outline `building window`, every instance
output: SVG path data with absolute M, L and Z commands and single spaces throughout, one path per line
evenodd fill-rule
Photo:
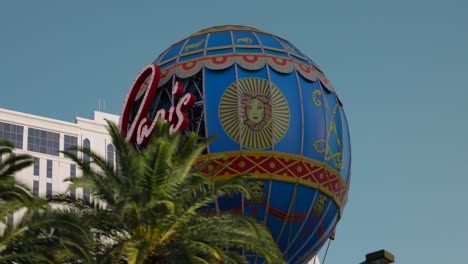
M 107 147 L 107 160 L 108 164 L 112 167 L 114 167 L 114 148 L 112 144 L 108 144 Z
M 39 182 L 38 180 L 34 180 L 33 183 L 33 194 L 34 196 L 38 196 L 39 194 Z
M 46 198 L 48 199 L 52 198 L 52 183 L 47 183 L 46 186 Z
M 76 175 L 76 166 L 75 164 L 71 164 L 70 167 L 70 175 L 71 177 L 75 177 Z
M 76 177 L 76 166 L 75 164 L 71 164 L 70 167 L 70 176 L 71 178 Z M 77 190 L 74 189 L 70 190 L 70 195 L 72 199 L 75 199 L 76 197 L 76 191 Z
M 52 160 L 47 160 L 47 178 L 52 178 L 53 167 L 53 163 Z
M 69 152 L 75 155 L 76 157 L 77 153 L 77 150 L 75 149 L 72 150 L 71 148 L 73 148 L 77 146 L 77 138 L 76 136 L 64 135 L 64 150 Z
M 90 143 L 89 139 L 85 139 L 83 142 L 83 147 L 84 149 L 88 149 L 89 151 L 90 147 Z M 84 162 L 88 162 L 89 164 L 90 160 L 90 157 L 86 154 L 83 153 L 83 160 Z
M 39 176 L 40 172 L 40 159 L 35 157 L 34 160 L 33 175 L 35 176 Z
M 8 214 L 7 219 L 7 226 L 13 227 L 12 226 L 14 225 L 14 215 L 12 214 Z
M 28 128 L 28 150 L 30 151 L 57 156 L 59 156 L 59 150 L 60 134 L 43 130 L 36 129 L 32 128 Z
M 0 139 L 7 140 L 11 142 L 14 146 L 15 148 L 19 149 L 23 149 L 23 135 L 24 127 L 7 123 L 1 122 L 0 123 Z
M 85 203 L 89 203 L 90 201 L 90 197 L 89 190 L 85 188 L 83 190 L 83 199 Z M 83 142 L 83 148 L 89 150 L 90 148 L 90 143 L 89 139 L 85 139 Z M 88 163 L 90 162 L 90 158 L 87 154 L 83 154 L 83 162 Z
M 87 189 L 83 189 L 83 199 L 86 204 L 89 204 L 90 202 L 90 197 L 89 190 Z

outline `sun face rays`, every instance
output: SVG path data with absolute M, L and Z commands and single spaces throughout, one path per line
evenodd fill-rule
M 256 149 L 261 149 L 270 147 L 284 136 L 289 127 L 290 113 L 288 104 L 284 96 L 276 86 L 267 80 L 258 78 L 245 78 L 237 81 L 230 85 L 226 90 L 221 100 L 219 107 L 219 116 L 223 127 L 226 132 L 232 139 L 246 147 Z

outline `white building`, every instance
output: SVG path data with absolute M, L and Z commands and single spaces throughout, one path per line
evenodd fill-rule
M 103 156 L 110 162 L 115 163 L 114 147 L 111 143 L 111 139 L 106 129 L 106 124 L 105 119 L 118 123 L 119 116 L 96 111 L 95 110 L 93 119 L 89 119 L 77 117 L 74 123 L 8 110 L 0 108 L 0 139 L 10 140 L 15 146 L 15 153 L 26 153 L 35 157 L 35 161 L 34 165 L 21 171 L 16 175 L 16 179 L 30 187 L 35 195 L 48 196 L 54 193 L 64 193 L 69 185 L 64 180 L 67 178 L 77 176 L 77 169 L 75 164 L 74 164 L 60 152 L 76 145 L 80 146 L 87 147 Z M 70 194 L 89 199 L 89 194 L 80 190 Z M 85 159 L 90 157 L 81 157 Z
M 320 264 L 320 262 L 318 256 L 313 256 L 315 257 L 311 259 L 307 264 Z

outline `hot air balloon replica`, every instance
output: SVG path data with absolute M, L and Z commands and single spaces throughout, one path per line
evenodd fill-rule
M 289 263 L 305 263 L 312 258 L 332 235 L 346 204 L 350 181 L 350 164 L 351 160 L 350 139 L 347 121 L 340 101 L 330 82 L 316 64 L 287 40 L 251 27 L 239 26 L 219 26 L 202 30 L 176 43 L 163 52 L 153 63 L 145 67 L 135 81 L 127 97 L 122 116 L 121 128 L 128 139 L 143 147 L 151 135 L 156 120 L 163 119 L 171 124 L 170 130 L 194 131 L 203 137 L 217 136 L 217 140 L 209 146 L 202 160 L 213 160 L 202 172 L 207 174 L 214 173 L 213 177 L 230 177 L 240 174 L 249 174 L 247 182 L 251 192 L 251 199 L 240 196 L 220 199 L 213 207 L 219 212 L 235 212 L 253 217 L 268 226 L 277 242 L 285 260 Z M 258 257 L 252 256 L 248 259 L 252 263 L 263 263 Z

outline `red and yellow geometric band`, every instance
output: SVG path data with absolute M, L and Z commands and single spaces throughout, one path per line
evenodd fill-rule
M 349 187 L 340 174 L 324 163 L 302 156 L 278 152 L 264 151 L 233 151 L 227 152 L 204 155 L 198 159 L 198 163 L 213 160 L 200 172 L 205 175 L 211 175 L 214 179 L 222 177 L 230 177 L 241 174 L 250 174 L 248 179 L 257 180 L 273 180 L 277 181 L 297 184 L 315 189 L 329 196 L 336 204 L 341 212 L 347 200 L 347 195 Z

